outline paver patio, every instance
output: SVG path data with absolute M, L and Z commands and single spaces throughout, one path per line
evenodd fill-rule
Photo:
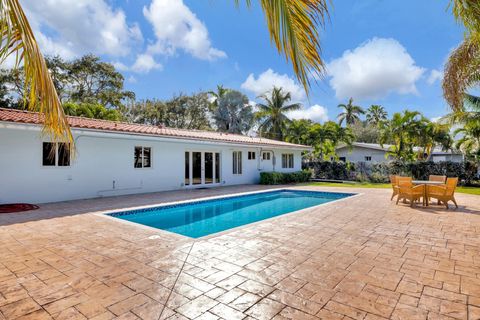
M 211 319 L 480 319 L 480 196 L 458 195 L 459 209 L 446 211 L 443 207 L 412 208 L 389 201 L 390 191 L 382 189 L 354 189 L 303 187 L 317 190 L 358 192 L 362 195 L 301 212 L 282 216 L 196 240 L 98 215 L 91 212 L 262 189 L 258 186 L 241 186 L 206 190 L 180 191 L 69 202 L 43 205 L 41 209 L 30 213 L 0 215 L 0 319 Z

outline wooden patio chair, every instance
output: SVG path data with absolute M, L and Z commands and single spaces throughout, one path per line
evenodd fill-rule
M 443 203 L 448 210 L 448 202 L 451 201 L 455 204 L 456 208 L 458 208 L 458 206 L 454 196 L 455 190 L 457 186 L 458 182 L 458 178 L 447 178 L 445 185 L 433 185 L 428 187 L 428 197 L 436 199 L 440 202 L 438 203 Z
M 440 182 L 444 184 L 445 184 L 447 177 L 443 175 L 429 175 L 429 181 L 433 181 Z M 440 203 L 440 201 L 437 201 L 438 206 Z M 427 201 L 430 202 L 430 198 L 428 198 Z
M 401 200 L 406 200 L 410 201 L 410 206 L 414 207 L 413 206 L 416 201 L 424 197 L 425 189 L 425 185 L 420 185 L 414 186 L 412 182 L 412 177 L 398 177 L 397 180 L 399 192 L 396 204 Z
M 392 191 L 391 201 L 393 200 L 396 195 L 398 195 L 399 191 L 398 187 L 397 178 L 400 176 L 395 175 L 391 175 L 389 176 L 392 187 Z
M 446 182 L 447 177 L 443 175 L 429 175 L 429 181 L 436 181 L 444 183 Z

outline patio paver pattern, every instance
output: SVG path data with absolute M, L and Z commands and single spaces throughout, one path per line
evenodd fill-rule
M 240 186 L 207 190 L 181 191 L 77 201 L 43 205 L 40 210 L 28 213 L 0 215 L 0 319 L 278 319 L 480 319 L 480 196 L 458 195 L 459 209 L 446 211 L 443 207 L 415 208 L 390 202 L 390 190 L 374 189 L 354 189 L 303 187 L 312 190 L 362 192 L 360 196 L 264 221 L 196 240 L 98 215 L 95 211 L 232 193 L 264 188 L 259 186 Z

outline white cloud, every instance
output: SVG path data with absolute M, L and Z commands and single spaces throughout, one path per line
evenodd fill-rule
M 285 74 L 282 75 L 274 72 L 271 68 L 262 73 L 256 79 L 253 73 L 248 76 L 244 83 L 241 84 L 241 88 L 253 92 L 257 96 L 261 95 L 271 90 L 274 86 L 283 88 L 286 91 L 291 93 L 292 101 L 298 102 L 299 101 L 303 101 L 306 97 L 305 92 L 302 86 L 296 83 L 294 79 Z
M 373 38 L 353 50 L 348 50 L 343 53 L 342 57 L 336 59 L 329 63 L 327 67 L 330 78 L 330 85 L 335 91 L 337 99 L 342 99 L 353 97 L 358 99 L 367 98 L 379 98 L 384 97 L 393 92 L 401 94 L 417 94 L 416 83 L 421 77 L 426 70 L 414 64 L 416 63 L 404 47 L 395 39 Z
M 131 70 L 138 73 L 147 73 L 152 70 L 155 69 L 162 69 L 162 65 L 156 62 L 152 56 L 148 54 L 141 54 L 139 55 L 138 55 L 136 60 L 133 65 L 132 64 Z
M 328 110 L 324 107 L 317 104 L 316 104 L 308 108 L 302 108 L 302 109 L 289 112 L 288 116 L 292 119 L 309 119 L 316 122 L 323 122 L 328 121 Z
M 139 26 L 135 24 L 129 25 L 126 20 L 126 14 L 120 9 L 111 7 L 106 0 L 50 0 L 46 1 L 30 0 L 24 0 L 22 3 L 41 48 L 44 54 L 59 55 L 67 59 L 77 57 L 87 53 L 104 54 L 115 56 L 124 56 L 130 53 L 132 45 L 143 39 Z
M 443 78 L 443 72 L 439 70 L 437 70 L 433 69 L 435 70 L 431 70 L 430 74 L 427 80 L 427 82 L 431 85 L 438 81 L 441 81 Z
M 150 53 L 169 55 L 175 54 L 177 49 L 181 49 L 197 58 L 205 60 L 213 60 L 226 57 L 226 53 L 213 47 L 210 40 L 207 29 L 203 22 L 199 20 L 193 12 L 184 4 L 182 0 L 152 0 L 150 7 L 143 7 L 143 13 L 147 20 L 152 24 L 157 41 L 146 50 Z

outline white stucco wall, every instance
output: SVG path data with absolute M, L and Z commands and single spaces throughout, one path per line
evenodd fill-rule
M 366 162 L 365 159 L 366 156 L 371 156 L 371 161 L 369 162 L 376 163 L 387 162 L 389 159 L 385 157 L 386 153 L 385 151 L 372 149 L 370 148 L 366 148 L 355 146 L 350 147 L 352 148 L 346 147 L 340 148 L 336 150 L 338 157 L 345 157 L 346 161 L 355 163 L 358 162 Z
M 221 185 L 250 184 L 258 182 L 260 171 L 273 171 L 273 166 L 271 162 L 261 160 L 260 147 L 237 146 L 199 141 L 190 141 L 152 137 L 127 135 L 115 133 L 110 134 L 73 130 L 78 154 L 69 167 L 42 167 L 42 142 L 49 140 L 42 138 L 37 126 L 0 125 L 0 203 L 24 202 L 37 203 L 89 198 L 105 196 L 172 190 L 184 188 L 184 151 L 204 151 L 219 152 L 221 159 Z M 284 150 L 268 148 L 274 152 L 277 158 L 275 171 L 301 171 L 301 151 Z M 152 167 L 140 169 L 134 167 L 134 146 L 152 147 Z M 232 151 L 242 151 L 243 173 L 239 175 L 232 175 Z M 295 153 L 294 169 L 281 169 L 281 153 Z M 247 160 L 247 151 L 257 151 L 256 160 Z M 115 189 L 112 188 L 115 180 Z

